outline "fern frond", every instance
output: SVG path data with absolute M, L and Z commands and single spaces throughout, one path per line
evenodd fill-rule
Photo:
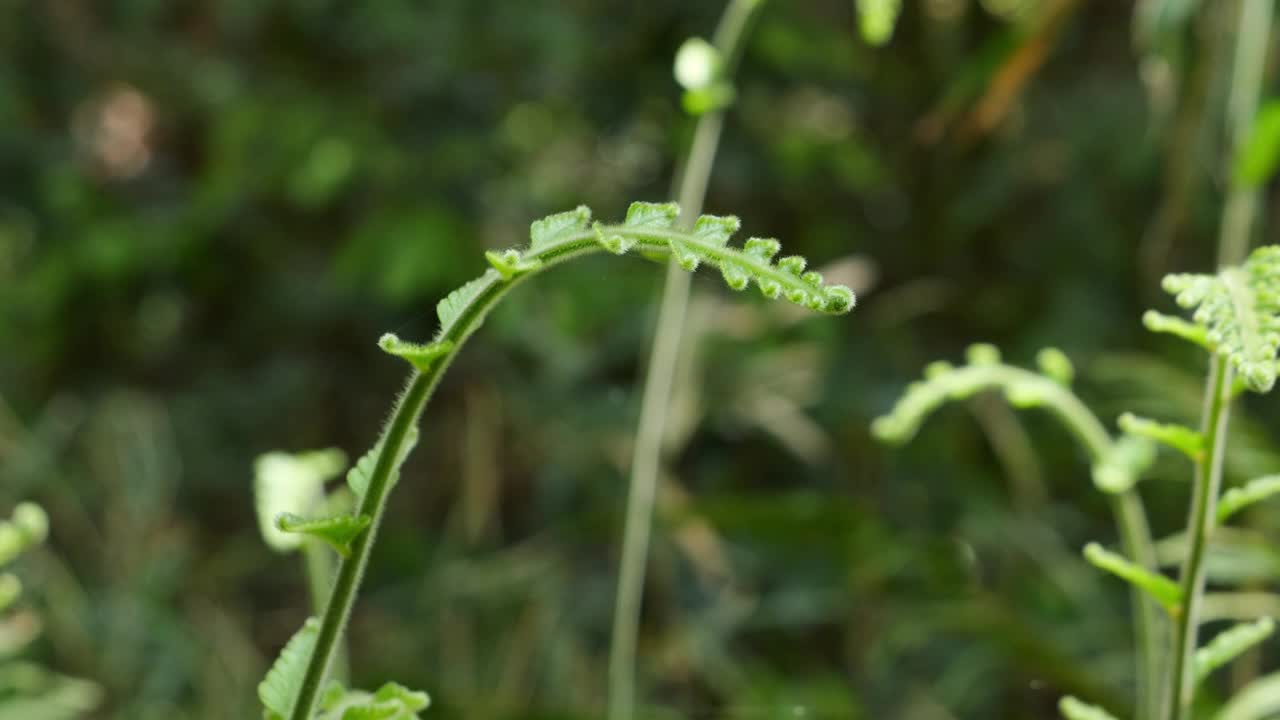
M 579 255 L 602 251 L 623 255 L 637 251 L 647 255 L 672 257 L 685 270 L 692 271 L 705 264 L 719 269 L 729 287 L 740 291 L 754 282 L 766 298 L 783 298 L 821 313 L 842 314 L 851 311 L 857 302 L 854 292 L 843 285 L 828 285 L 818 272 L 805 272 L 806 261 L 797 255 L 772 262 L 780 247 L 776 240 L 750 238 L 741 250 L 728 245 L 741 224 L 737 217 L 702 215 L 687 232 L 676 227 L 680 207 L 673 203 L 634 202 L 621 224 L 592 223 L 590 210 L 583 205 L 571 211 L 554 214 L 530 224 L 530 247 L 486 253 L 491 269 L 450 293 L 436 307 L 441 326 L 434 343 L 419 345 L 402 341 L 391 334 L 379 341 L 384 350 L 407 360 L 420 370 L 444 358 L 479 325 L 498 298 L 525 277 Z
M 1260 643 L 1270 636 L 1275 631 L 1275 622 L 1268 616 L 1252 622 L 1240 623 L 1229 629 L 1222 632 L 1206 645 L 1197 650 L 1194 656 L 1194 672 L 1197 681 L 1202 681 L 1214 671 L 1231 661 L 1250 648 Z
M 1173 335 L 1212 352 L 1213 349 L 1208 340 L 1206 328 L 1179 317 L 1167 315 L 1153 310 L 1149 310 L 1144 313 L 1142 320 L 1145 327 L 1153 332 Z
M 1202 459 L 1205 447 L 1205 440 L 1200 432 L 1176 423 L 1162 423 L 1128 413 L 1124 413 L 1117 420 L 1118 427 L 1124 432 L 1150 439 L 1165 445 L 1182 453 L 1192 460 L 1197 462 Z
M 318 720 L 417 720 L 420 712 L 430 707 L 430 698 L 426 693 L 410 690 L 396 683 L 386 683 L 374 693 L 347 689 L 337 682 L 332 682 L 325 691 L 320 702 Z
M 1071 696 L 1064 696 L 1059 703 L 1059 710 L 1065 720 L 1118 720 L 1111 714 L 1097 706 L 1087 704 Z
M 276 518 L 275 526 L 282 532 L 311 536 L 326 542 L 344 557 L 350 554 L 351 544 L 370 524 L 371 518 L 366 515 L 343 515 L 318 519 L 307 519 L 292 513 L 283 513 Z
M 1258 502 L 1280 493 L 1280 475 L 1271 475 L 1254 479 L 1239 487 L 1232 488 L 1222 494 L 1217 507 L 1217 522 L 1221 524 L 1238 512 Z
M 853 291 L 843 286 L 825 284 L 820 274 L 805 271 L 803 258 L 787 258 L 775 264 L 771 261 L 778 248 L 776 241 L 750 240 L 742 250 L 728 245 L 740 222 L 733 217 L 702 216 L 688 232 L 676 226 L 679 210 L 672 204 L 634 203 L 622 225 L 591 224 L 590 212 L 584 206 L 531 223 L 529 248 L 489 253 L 490 270 L 450 294 L 436 306 L 441 325 L 432 344 L 409 344 L 392 335 L 382 337 L 380 346 L 411 363 L 415 371 L 395 406 L 384 433 L 371 452 L 357 462 L 346 477 L 352 490 L 360 497 L 358 515 L 370 517 L 368 529 L 351 543 L 351 556 L 341 561 L 326 608 L 323 628 L 296 692 L 298 699 L 290 720 L 310 720 L 324 685 L 328 665 L 355 598 L 374 541 L 373 532 L 385 511 L 388 494 L 398 479 L 399 469 L 416 438 L 416 420 L 461 346 L 478 330 L 488 312 L 514 285 L 546 269 L 579 256 L 606 251 L 623 254 L 634 251 L 643 257 L 672 257 L 686 268 L 704 264 L 719 268 L 731 286 L 740 289 L 754 281 L 767 296 L 779 296 L 823 313 L 842 314 L 852 310 L 856 300 Z
M 1084 549 L 1083 555 L 1093 565 L 1114 575 L 1138 588 L 1160 603 L 1171 614 L 1177 611 L 1183 601 L 1183 591 L 1177 582 L 1163 575 L 1147 569 L 1114 552 L 1107 550 L 1097 543 L 1089 543 Z
M 557 242 L 586 230 L 591 223 L 591 212 L 589 208 L 580 205 L 573 210 L 554 214 L 532 223 L 530 229 L 531 245 L 530 250 L 537 252 Z
M 1226 359 L 1254 392 L 1268 392 L 1273 386 L 1277 376 L 1276 354 L 1280 344 L 1280 246 L 1269 246 L 1256 249 L 1242 266 L 1222 269 L 1217 275 L 1199 274 L 1176 274 L 1165 276 L 1163 288 L 1175 296 L 1177 303 L 1184 308 L 1195 309 L 1192 317 L 1196 324 L 1205 328 L 1205 340 L 1214 352 Z
M 496 270 L 490 269 L 480 277 L 473 280 L 454 290 L 437 304 L 437 315 L 442 327 L 448 327 L 457 323 L 469 309 L 475 305 L 478 298 L 498 282 L 503 281 L 503 275 Z
M 406 360 L 419 371 L 425 371 L 434 363 L 448 356 L 454 349 L 454 344 L 448 341 L 443 341 L 421 344 L 404 341 L 393 333 L 385 333 L 379 340 L 379 346 L 383 351 Z
M 320 630 L 320 622 L 313 617 L 307 620 L 288 642 L 258 687 L 259 698 L 265 710 L 264 720 L 281 720 L 290 716 Z
M 911 439 L 931 414 L 946 403 L 966 399 L 985 391 L 1001 391 L 1012 405 L 1019 408 L 1042 407 L 1051 411 L 1081 440 L 1095 463 L 1100 463 L 1113 445 L 1106 431 L 1068 387 L 1074 371 L 1064 354 L 1054 349 L 1042 351 L 1039 357 L 1040 373 L 1003 363 L 998 349 L 988 344 L 976 344 L 967 349 L 967 365 L 957 367 L 941 360 L 926 367 L 923 380 L 911 383 L 890 412 L 872 422 L 872 433 L 882 441 L 901 445 Z

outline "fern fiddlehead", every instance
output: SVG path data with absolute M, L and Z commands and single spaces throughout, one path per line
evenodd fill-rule
M 491 267 L 486 273 L 451 293 L 437 307 L 441 327 L 432 342 L 422 344 L 407 342 L 389 333 L 378 341 L 382 350 L 408 361 L 414 369 L 380 440 L 357 468 L 359 477 L 348 481 L 360 497 L 355 513 L 327 522 L 306 522 L 291 518 L 285 525 L 297 531 L 357 525 L 361 527 L 343 540 L 348 553 L 342 560 L 321 620 L 309 621 L 290 644 L 259 691 L 271 717 L 312 720 L 335 648 L 349 617 L 392 488 L 413 439 L 422 410 L 463 344 L 476 332 L 491 309 L 518 283 L 537 273 L 578 257 L 601 252 L 671 257 L 686 271 L 705 265 L 719 269 L 728 286 L 740 291 L 754 283 L 765 297 L 784 299 L 822 313 L 841 314 L 854 309 L 855 293 L 843 286 L 826 284 L 818 273 L 806 271 L 804 258 L 793 256 L 774 260 L 781 248 L 777 240 L 752 238 L 740 249 L 727 244 L 740 225 L 734 217 L 701 216 L 690 231 L 677 230 L 678 205 L 633 202 L 622 224 L 593 223 L 585 206 L 532 223 L 530 247 L 486 254 Z

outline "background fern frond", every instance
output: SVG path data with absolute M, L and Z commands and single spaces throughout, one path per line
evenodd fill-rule
M 1090 543 L 1084 549 L 1083 554 L 1088 561 L 1095 566 L 1112 574 L 1145 592 L 1172 613 L 1183 601 L 1183 592 L 1178 583 L 1162 574 L 1149 570 L 1114 552 L 1107 550 L 1097 543 Z
M 271 452 L 257 457 L 254 466 L 255 508 L 261 533 L 267 545 L 278 552 L 296 551 L 303 544 L 303 537 L 284 532 L 276 524 L 277 518 L 284 513 L 309 514 L 322 505 L 324 497 L 323 483 L 341 473 L 347 462 L 346 455 L 340 450 L 331 448 L 298 453 Z
M 1090 705 L 1071 696 L 1061 698 L 1059 705 L 1059 711 L 1066 720 L 1117 720 L 1116 717 L 1098 706 Z
M 1045 372 L 1039 373 L 1003 363 L 998 349 L 988 344 L 971 345 L 967 352 L 968 365 L 957 367 L 943 361 L 932 363 L 926 368 L 924 380 L 911 383 L 890 412 L 872 422 L 872 433 L 882 441 L 899 444 L 910 440 L 929 416 L 945 403 L 966 399 L 987 390 L 1001 390 L 1010 403 L 1018 407 L 1047 407 L 1068 420 L 1073 426 L 1078 424 L 1083 407 L 1064 383 L 1071 378 L 1070 365 L 1065 356 L 1048 359 L 1042 355 L 1041 365 Z M 1090 426 L 1091 450 L 1098 456 L 1110 442 L 1104 432 Z
M 1280 475 L 1270 475 L 1254 479 L 1241 486 L 1229 489 L 1220 497 L 1217 508 L 1217 520 L 1220 524 L 1242 510 L 1254 504 L 1280 493 Z
M 1214 637 L 1209 643 L 1197 650 L 1194 657 L 1195 674 L 1196 680 L 1203 680 L 1215 670 L 1230 662 L 1244 652 L 1267 639 L 1275 630 L 1275 621 L 1267 616 L 1252 622 L 1238 624 Z
M 1177 303 L 1184 308 L 1194 308 L 1193 321 L 1206 329 L 1206 341 L 1217 354 L 1228 360 L 1250 390 L 1261 393 L 1269 391 L 1275 383 L 1277 371 L 1276 354 L 1280 344 L 1280 246 L 1269 246 L 1256 249 L 1242 266 L 1222 269 L 1217 275 L 1199 274 L 1175 274 L 1164 277 L 1163 288 L 1175 296 Z

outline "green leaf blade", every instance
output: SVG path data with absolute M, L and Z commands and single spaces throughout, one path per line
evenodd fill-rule
M 451 328 L 474 302 L 487 290 L 493 285 L 499 282 L 503 282 L 502 275 L 496 270 L 491 269 L 479 277 L 454 290 L 437 304 L 437 313 L 442 329 Z
M 1066 720 L 1118 720 L 1114 716 L 1100 707 L 1087 704 L 1070 695 L 1061 699 L 1059 703 L 1059 711 Z
M 1280 346 L 1280 246 L 1268 246 L 1256 249 L 1242 266 L 1222 269 L 1217 275 L 1191 274 L 1175 274 L 1164 277 L 1163 288 L 1173 295 L 1180 306 L 1193 310 L 1193 321 L 1205 329 L 1205 342 L 1214 352 L 1228 361 L 1250 390 L 1264 394 L 1274 386 L 1277 374 L 1276 353 Z M 1148 325 L 1174 330 L 1175 334 L 1191 335 L 1185 328 L 1158 316 L 1144 318 Z
M 537 251 L 566 238 L 578 233 L 585 232 L 589 227 L 592 215 L 590 209 L 583 204 L 572 210 L 554 214 L 533 222 L 530 227 L 531 250 Z
M 1205 440 L 1202 434 L 1195 430 L 1175 423 L 1161 423 L 1126 412 L 1118 419 L 1117 424 L 1125 433 L 1146 438 L 1176 450 L 1197 463 L 1203 456 L 1205 448 Z
M 629 206 L 623 225 L 633 229 L 647 229 L 664 230 L 673 228 L 680 214 L 680 206 L 675 203 L 659 203 L 636 201 Z
M 1268 617 L 1264 617 L 1252 622 L 1240 623 L 1229 629 L 1220 633 L 1205 646 L 1197 650 L 1194 656 L 1194 669 L 1196 681 L 1202 681 L 1217 669 L 1230 662 L 1247 650 L 1259 644 L 1273 634 L 1275 629 L 1275 621 Z
M 1217 518 L 1219 525 L 1235 514 L 1252 505 L 1280 493 L 1280 475 L 1271 475 L 1253 479 L 1242 486 L 1229 489 L 1220 497 L 1217 509 Z
M 719 247 L 724 247 L 732 237 L 740 228 L 741 222 L 737 216 L 729 216 L 701 215 L 693 225 L 692 234 L 700 240 Z
M 320 626 L 319 620 L 313 617 L 308 619 L 283 648 L 279 656 L 259 685 L 258 690 L 259 699 L 268 712 L 282 718 L 289 717 L 303 682 L 305 672 L 319 634 Z
M 344 557 L 350 556 L 352 542 L 369 526 L 371 519 L 368 515 L 346 515 L 317 519 L 307 519 L 291 513 L 283 513 L 276 520 L 276 527 L 283 532 L 309 536 L 322 540 L 331 546 Z
M 1143 316 L 1142 320 L 1145 327 L 1152 332 L 1173 335 L 1212 352 L 1212 348 L 1208 341 L 1206 328 L 1178 317 L 1168 315 L 1149 309 Z
M 1180 607 L 1183 600 L 1181 587 L 1174 581 L 1165 576 L 1147 569 L 1118 554 L 1107 550 L 1097 543 L 1091 543 L 1084 548 L 1084 556 L 1091 564 L 1116 576 L 1145 592 L 1172 613 Z
M 379 340 L 378 345 L 384 352 L 408 361 L 417 371 L 424 372 L 428 370 L 436 363 L 450 355 L 455 349 L 454 343 L 447 341 L 439 341 L 425 344 L 421 344 L 404 341 L 393 333 L 385 333 Z

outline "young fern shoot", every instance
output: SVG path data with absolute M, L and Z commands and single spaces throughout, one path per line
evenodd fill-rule
M 355 512 L 312 522 L 293 516 L 275 525 L 284 530 L 315 535 L 331 543 L 338 529 L 343 555 L 321 619 L 310 619 L 288 644 L 258 690 L 269 719 L 310 720 L 315 717 L 336 718 L 355 707 L 381 717 L 407 720 L 427 705 L 425 696 L 391 684 L 372 694 L 347 691 L 337 684 L 325 688 L 329 667 L 350 614 L 391 490 L 398 479 L 399 470 L 416 439 L 418 417 L 459 350 L 482 324 L 488 312 L 519 282 L 561 263 L 596 252 L 673 259 L 689 272 L 704 264 L 718 269 L 729 286 L 740 291 L 754 283 L 767 298 L 782 298 L 825 314 L 847 314 L 855 305 L 855 295 L 847 287 L 826 284 L 818 273 L 805 271 L 805 259 L 792 256 L 773 261 L 781 250 L 777 240 L 750 238 L 741 249 L 728 245 L 739 226 L 738 218 L 703 215 L 688 232 L 675 227 L 680 210 L 675 204 L 632 203 L 622 224 L 593 223 L 585 206 L 533 222 L 529 247 L 485 254 L 491 269 L 447 296 L 437 307 L 441 327 L 432 342 L 422 344 L 407 342 L 387 333 L 378 343 L 383 350 L 407 361 L 413 368 L 406 388 L 394 406 L 388 425 L 375 446 L 348 475 L 348 483 L 359 498 Z

